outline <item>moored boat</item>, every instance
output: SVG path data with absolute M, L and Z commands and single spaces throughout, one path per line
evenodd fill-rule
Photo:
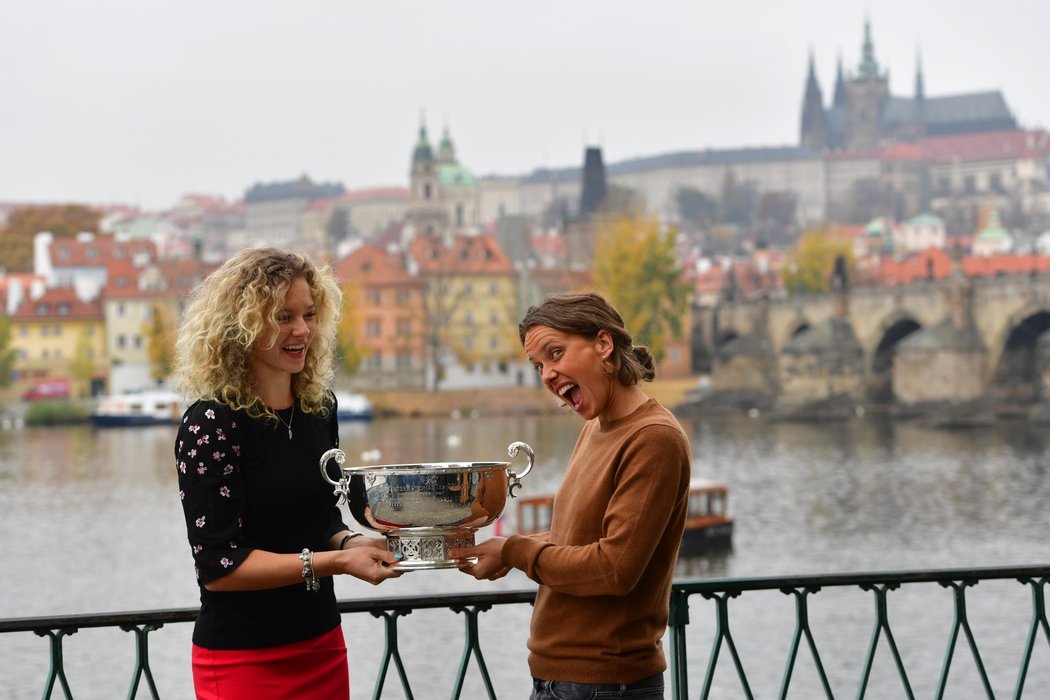
M 690 483 L 686 522 L 680 552 L 680 557 L 692 557 L 714 552 L 723 552 L 730 549 L 733 527 L 733 518 L 728 509 L 729 487 L 722 482 L 707 480 L 694 480 Z M 549 530 L 551 521 L 554 499 L 553 495 L 546 494 L 518 499 L 516 530 L 518 534 L 534 534 Z
M 119 427 L 176 424 L 181 418 L 184 408 L 181 397 L 177 393 L 168 391 L 144 391 L 139 392 L 106 396 L 100 399 L 89 416 L 91 423 L 98 427 Z
M 369 421 L 374 417 L 374 408 L 367 396 L 358 393 L 336 392 L 335 395 L 337 403 L 337 421 Z

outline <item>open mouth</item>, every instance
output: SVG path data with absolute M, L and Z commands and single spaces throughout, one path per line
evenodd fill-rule
M 306 344 L 298 344 L 296 345 L 282 346 L 282 351 L 289 354 L 298 356 L 304 353 L 306 349 Z
M 573 410 L 578 410 L 582 401 L 582 392 L 577 384 L 566 384 L 557 391 L 558 396 L 562 398 Z

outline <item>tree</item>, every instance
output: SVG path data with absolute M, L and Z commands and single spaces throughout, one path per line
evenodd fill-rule
M 723 179 L 721 187 L 721 203 L 720 210 L 722 223 L 733 224 L 742 228 L 749 228 L 753 221 L 756 207 L 757 189 L 751 181 L 738 182 L 732 170 L 727 170 Z
M 719 212 L 719 203 L 715 198 L 697 189 L 682 187 L 677 190 L 675 197 L 679 216 L 682 221 L 703 229 L 709 228 L 718 222 Z
M 147 355 L 149 363 L 151 377 L 159 383 L 165 379 L 172 373 L 173 365 L 175 334 L 175 324 L 166 307 L 154 303 L 151 308 L 150 319 L 144 324 L 143 333 L 147 342 Z
M 90 384 L 96 373 L 94 350 L 92 346 L 92 337 L 86 326 L 79 333 L 70 365 L 70 372 L 75 384 L 75 393 L 78 398 L 88 397 Z
M 636 344 L 648 346 L 657 363 L 664 357 L 669 332 L 674 339 L 681 337 L 689 296 L 689 286 L 682 278 L 682 271 L 675 254 L 676 229 L 663 229 L 657 220 L 649 218 L 620 217 L 603 223 L 599 232 L 593 270 L 595 288 L 617 307 L 624 319 L 626 326 L 634 335 Z
M 14 366 L 17 359 L 17 351 L 11 347 L 12 333 L 12 325 L 10 319 L 6 316 L 0 316 L 0 387 L 8 387 L 12 383 L 14 376 Z
M 361 295 L 360 286 L 350 284 L 343 287 L 343 312 L 337 328 L 336 357 L 339 368 L 345 371 L 351 376 L 357 372 L 365 357 L 366 349 L 362 344 L 360 339 L 361 327 L 360 301 Z
M 840 255 L 844 260 L 850 277 L 856 267 L 852 249 L 848 241 L 834 238 L 825 231 L 815 230 L 807 232 L 800 238 L 792 260 L 784 270 L 784 285 L 789 292 L 800 293 L 827 291 L 830 287 L 831 274 L 835 267 L 835 261 Z
M 6 226 L 0 233 L 0 266 L 10 271 L 30 271 L 32 267 L 32 244 L 34 236 L 40 232 L 49 231 L 57 238 L 65 238 L 72 237 L 81 232 L 98 232 L 102 212 L 82 205 L 71 204 L 23 207 L 13 210 L 8 218 Z

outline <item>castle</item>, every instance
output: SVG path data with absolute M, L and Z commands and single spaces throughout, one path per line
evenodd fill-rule
M 822 92 L 815 74 L 814 58 L 811 52 L 801 114 L 800 145 L 820 150 L 837 149 L 852 151 L 872 148 L 888 141 L 913 142 L 926 137 L 1015 130 L 1018 126 L 999 90 L 938 97 L 927 97 L 921 63 L 917 63 L 913 93 L 910 97 L 891 95 L 889 88 L 889 72 L 881 67 L 876 59 L 869 21 L 865 20 L 861 60 L 856 70 L 847 76 L 843 71 L 841 57 L 838 63 L 837 75 L 830 105 L 825 107 Z

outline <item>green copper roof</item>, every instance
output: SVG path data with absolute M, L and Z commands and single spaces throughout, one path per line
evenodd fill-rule
M 943 219 L 935 214 L 928 213 L 924 213 L 914 217 L 908 221 L 909 224 L 915 226 L 943 225 L 944 223 Z
M 474 175 L 460 165 L 449 163 L 440 165 L 437 170 L 437 174 L 439 183 L 442 187 L 477 187 L 478 183 Z
M 890 235 L 891 231 L 890 227 L 884 217 L 877 217 L 869 222 L 865 229 L 865 234 L 872 237 L 879 236 L 886 236 Z
M 880 72 L 878 63 L 874 55 L 874 48 L 871 36 L 870 21 L 865 19 L 864 41 L 862 51 L 862 60 L 858 68 L 857 79 L 875 79 L 885 77 Z
M 986 227 L 977 234 L 976 239 L 983 241 L 1010 241 L 1012 238 L 1007 230 L 1002 227 L 998 210 L 993 210 L 989 215 Z
M 427 136 L 425 125 L 421 125 L 419 129 L 419 136 L 413 154 L 413 162 L 434 160 L 433 152 Z

